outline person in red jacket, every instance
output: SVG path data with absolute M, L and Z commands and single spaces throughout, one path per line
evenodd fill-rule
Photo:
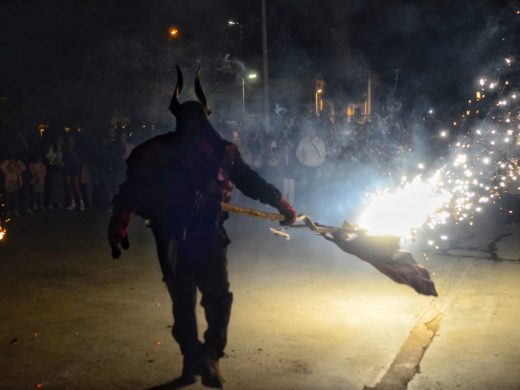
M 244 162 L 236 145 L 221 138 L 208 121 L 209 109 L 201 86 L 198 71 L 195 80 L 195 91 L 199 101 L 188 101 L 181 104 L 178 100 L 183 85 L 182 73 L 177 66 L 178 81 L 169 107 L 176 119 L 176 131 L 156 137 L 137 147 L 128 158 L 127 177 L 113 201 L 113 213 L 109 226 L 109 239 L 113 257 L 118 258 L 122 249 L 129 247 L 127 229 L 132 212 L 150 220 L 157 247 L 161 270 L 173 304 L 174 325 L 172 333 L 183 354 L 183 371 L 177 382 L 186 384 L 195 383 L 197 375 L 202 375 L 202 384 L 220 389 L 223 382 L 217 362 L 224 354 L 233 297 L 228 280 L 226 251 L 230 242 L 223 225 L 228 216 L 221 208 L 221 202 L 229 202 L 234 185 L 247 196 L 275 207 L 286 217 L 282 224 L 293 224 L 296 218 L 296 212 L 275 187 L 267 182 Z M 195 312 L 197 287 L 202 295 L 201 305 L 204 309 L 208 327 L 204 335 L 204 343 L 199 340 Z

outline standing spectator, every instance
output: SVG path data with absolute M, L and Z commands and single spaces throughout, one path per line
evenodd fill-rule
M 111 202 L 123 177 L 122 173 L 123 173 L 124 162 L 123 157 L 125 151 L 121 142 L 117 137 L 116 128 L 110 128 L 107 138 L 105 139 L 103 152 L 104 152 L 103 180 L 109 201 Z M 109 208 L 110 212 L 111 208 Z
M 251 165 L 253 160 L 252 152 L 248 145 L 247 141 L 244 141 L 239 130 L 232 130 L 232 141 L 239 149 L 241 153 L 242 158 L 246 164 Z M 232 203 L 239 203 L 241 199 L 241 193 L 238 189 L 237 191 L 233 191 L 232 196 Z
M 123 159 L 125 162 L 134 148 L 136 146 L 128 141 L 128 137 L 127 133 L 123 132 L 122 132 L 120 136 L 120 140 L 123 147 L 124 152 L 123 153 Z
M 64 165 L 63 158 L 63 137 L 58 137 L 55 143 L 51 144 L 46 154 L 46 158 L 49 165 L 49 177 L 50 181 L 49 200 L 49 205 L 48 209 L 51 210 L 56 207 L 62 210 L 65 199 L 64 177 L 63 172 Z
M 285 130 L 279 140 L 278 144 L 280 151 L 281 163 L 280 165 L 282 177 L 282 194 L 289 203 L 293 204 L 295 195 L 295 173 L 296 169 L 295 164 L 295 148 L 289 137 L 289 132 Z
M 296 157 L 302 166 L 308 168 L 308 172 L 316 172 L 317 168 L 325 162 L 326 150 L 323 140 L 316 135 L 316 131 L 310 122 L 306 122 L 304 125 L 304 136 L 299 143 L 296 152 Z
M 268 148 L 267 154 L 265 172 L 266 179 L 273 183 L 277 183 L 278 184 L 281 180 L 280 173 L 280 164 L 279 151 L 277 141 L 273 139 L 270 143 L 269 150 Z
M 80 176 L 82 164 L 82 159 L 80 151 L 77 147 L 75 138 L 69 136 L 67 144 L 64 150 L 63 159 L 64 166 L 63 171 L 69 196 L 70 204 L 67 209 L 72 210 L 76 210 L 76 199 L 78 199 L 80 204 L 80 210 L 83 211 L 85 206 L 80 186 Z
M 253 157 L 252 152 L 248 144 L 247 140 L 244 139 L 240 130 L 233 130 L 232 133 L 232 141 L 239 149 L 240 150 L 242 159 L 249 165 L 252 165 L 253 161 Z
M 264 167 L 265 157 L 266 159 L 267 139 L 267 135 L 265 130 L 259 130 L 255 135 L 252 141 L 251 146 L 252 153 L 253 157 L 253 167 L 258 171 L 262 171 Z
M 82 185 L 85 189 L 85 193 L 88 207 L 93 207 L 93 191 L 92 164 L 89 164 L 86 160 L 82 164 L 80 174 L 80 188 Z
M 296 154 L 296 159 L 300 162 L 302 177 L 300 183 L 303 190 L 298 193 L 302 195 L 302 206 L 309 207 L 312 200 L 308 197 L 317 190 L 322 190 L 320 183 L 320 176 L 319 167 L 325 162 L 326 152 L 325 144 L 321 138 L 317 137 L 316 132 L 311 122 L 307 120 L 304 124 L 303 130 L 304 136 L 300 141 L 297 147 Z M 310 194 L 311 189 L 311 185 L 315 187 Z
M 22 207 L 26 213 L 31 214 L 32 212 L 31 189 L 31 173 L 26 169 L 22 173 L 22 185 L 18 192 L 19 192 L 19 199 Z M 16 135 L 15 148 L 15 155 L 17 159 L 23 163 L 26 168 L 29 165 L 32 152 L 31 147 L 26 137 L 22 131 L 18 131 Z
M 32 177 L 31 181 L 33 192 L 34 205 L 33 210 L 36 211 L 39 209 L 44 210 L 44 199 L 45 177 L 47 173 L 47 169 L 40 156 L 37 156 L 31 164 L 30 162 L 29 169 Z
M 7 212 L 11 213 L 15 216 L 19 216 L 18 207 L 19 209 L 19 191 L 23 184 L 22 174 L 27 169 L 21 160 L 17 160 L 14 156 L 11 156 L 0 165 L 0 169 L 4 175 L 5 180 L 4 184 L 5 188 L 6 198 Z
M 84 187 L 85 191 L 87 206 L 89 207 L 93 207 L 94 182 L 96 184 L 96 168 L 100 157 L 100 153 L 98 145 L 93 139 L 92 134 L 84 131 L 76 146 L 81 151 L 82 159 L 82 163 L 80 175 L 80 186 Z

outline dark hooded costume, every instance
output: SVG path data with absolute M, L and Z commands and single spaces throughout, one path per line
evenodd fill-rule
M 136 148 L 128 159 L 127 177 L 113 201 L 114 210 L 109 229 L 109 237 L 114 257 L 120 257 L 119 244 L 128 247 L 127 228 L 132 212 L 150 220 L 157 247 L 162 273 L 173 303 L 174 324 L 172 334 L 179 344 L 184 357 L 184 370 L 197 374 L 197 369 L 193 367 L 202 349 L 209 350 L 216 360 L 224 355 L 233 295 L 229 288 L 226 253 L 229 240 L 223 225 L 227 214 L 221 210 L 221 202 L 229 202 L 234 185 L 246 195 L 276 208 L 286 216 L 285 224 L 293 223 L 296 216 L 293 208 L 284 199 L 276 188 L 264 180 L 243 161 L 236 146 L 222 139 L 206 118 L 209 112 L 197 71 L 195 90 L 200 102 L 190 101 L 180 104 L 178 98 L 182 88 L 182 75 L 178 67 L 178 80 L 170 108 L 177 120 L 176 131 L 155 137 Z M 197 287 L 201 292 L 208 328 L 204 335 L 204 345 L 199 342 L 195 312 Z

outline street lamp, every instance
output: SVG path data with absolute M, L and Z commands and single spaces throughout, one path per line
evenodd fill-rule
M 243 70 L 242 79 L 242 108 L 243 114 L 245 117 L 245 81 L 246 77 L 245 70 Z M 247 74 L 247 79 L 251 81 L 253 81 L 257 79 L 258 78 L 258 74 L 255 72 L 251 72 Z
M 323 109 L 323 101 L 322 96 L 324 92 L 324 90 L 325 84 L 323 80 L 319 79 L 315 81 L 315 110 L 316 116 L 320 116 L 320 114 Z
M 179 38 L 180 32 L 180 31 L 178 27 L 176 26 L 171 26 L 168 30 L 168 35 L 170 40 Z
M 179 39 L 180 35 L 180 30 L 176 25 L 169 27 L 167 32 L 168 38 L 169 53 L 170 63 L 170 68 L 173 69 L 173 62 L 172 45 L 172 41 Z

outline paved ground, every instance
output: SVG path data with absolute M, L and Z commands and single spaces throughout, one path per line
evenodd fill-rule
M 227 355 L 221 364 L 227 389 L 364 389 L 520 389 L 520 333 L 517 328 L 520 317 L 520 231 L 495 218 L 480 222 L 474 229 L 459 229 L 449 246 L 433 253 L 426 264 L 434 276 L 440 295 L 437 299 L 419 296 L 410 289 L 393 283 L 366 264 L 341 252 L 333 245 L 302 231 L 295 233 L 289 242 L 267 233 L 268 225 L 234 217 L 227 226 L 233 241 L 230 250 L 230 276 L 235 296 Z M 104 236 L 108 214 L 100 212 L 73 213 L 63 211 L 21 218 L 12 224 L 6 241 L 0 244 L 0 300 L 2 311 L 0 323 L 0 389 L 145 389 L 171 381 L 180 371 L 181 356 L 170 335 L 171 321 L 169 299 L 162 283 L 150 232 L 139 219 L 133 223 L 130 236 L 132 248 L 119 261 L 111 260 Z M 420 240 L 412 248 L 417 259 L 424 259 Z M 187 389 L 202 389 L 199 383 Z

